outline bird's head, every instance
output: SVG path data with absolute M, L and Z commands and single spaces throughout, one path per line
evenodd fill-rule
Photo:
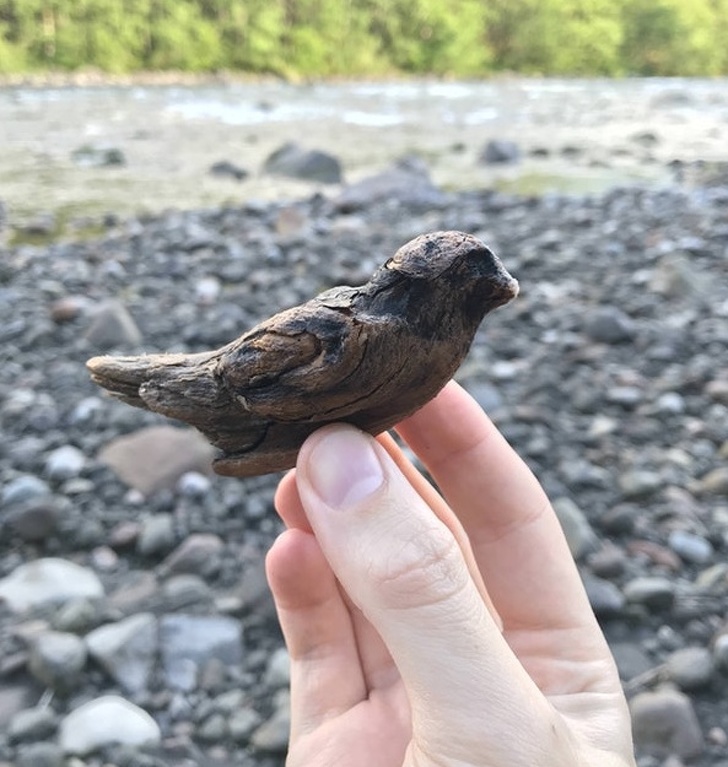
M 518 293 L 518 283 L 506 270 L 498 257 L 478 239 L 466 233 L 455 231 L 445 231 L 421 235 L 400 248 L 395 255 L 386 262 L 383 269 L 419 284 L 423 293 L 432 297 L 437 294 L 445 311 L 452 309 L 464 314 L 468 320 L 479 323 L 486 313 L 512 300 Z

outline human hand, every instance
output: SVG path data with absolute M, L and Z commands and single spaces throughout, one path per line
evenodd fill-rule
M 452 382 L 431 402 L 397 427 L 400 435 L 423 462 L 443 492 L 447 505 L 388 437 L 375 440 L 349 426 L 327 426 L 310 437 L 301 450 L 296 469 L 281 481 L 275 503 L 287 526 L 267 556 L 267 572 L 291 658 L 291 733 L 287 767 L 626 767 L 634 764 L 629 715 L 612 657 L 591 610 L 555 514 L 536 479 L 470 397 Z

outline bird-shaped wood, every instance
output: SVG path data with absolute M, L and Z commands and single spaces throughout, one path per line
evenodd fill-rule
M 422 235 L 403 246 L 361 287 L 336 286 L 301 305 L 276 314 L 218 350 L 193 354 L 157 354 L 128 357 L 98 356 L 87 362 L 93 380 L 124 402 L 194 425 L 222 452 L 212 465 L 217 473 L 230 476 L 254 476 L 294 467 L 298 449 L 309 434 L 327 423 L 345 421 L 376 435 L 386 430 L 431 400 L 454 374 L 467 353 L 483 316 L 517 296 L 518 286 L 497 257 L 479 240 L 465 233 L 450 231 Z

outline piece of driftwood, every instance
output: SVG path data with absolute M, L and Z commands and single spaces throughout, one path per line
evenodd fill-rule
M 223 453 L 214 463 L 215 472 L 231 476 L 251 476 L 291 468 L 304 438 L 326 423 L 345 421 L 376 435 L 389 428 L 433 398 L 458 369 L 485 314 L 515 297 L 519 287 L 494 254 L 480 240 L 460 232 L 438 232 L 418 237 L 401 248 L 362 287 L 334 287 L 305 303 L 277 314 L 218 350 L 194 354 L 157 354 L 129 357 L 96 356 L 87 363 L 93 380 L 124 402 L 169 416 L 197 427 Z

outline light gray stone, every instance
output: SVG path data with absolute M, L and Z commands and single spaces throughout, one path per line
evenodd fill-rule
M 37 637 L 31 648 L 29 659 L 29 668 L 34 677 L 54 690 L 67 691 L 73 688 L 79 680 L 86 663 L 87 654 L 86 647 L 82 639 L 74 634 L 53 631 L 49 631 Z
M 26 502 L 41 497 L 50 495 L 51 491 L 47 483 L 35 475 L 25 474 L 17 477 L 3 486 L 2 493 L 0 499 L 3 507 Z
M 62 720 L 59 735 L 59 743 L 64 753 L 83 756 L 94 752 L 106 746 L 117 744 L 132 746 L 141 746 L 157 744 L 162 739 L 159 727 L 151 716 L 142 709 L 121 697 L 109 695 L 89 701 L 73 711 Z
M 214 571 L 219 565 L 219 558 L 224 546 L 222 539 L 217 535 L 210 533 L 192 533 L 164 560 L 160 567 L 160 571 L 165 574 L 178 574 L 182 573 L 199 574 L 208 574 Z
M 278 706 L 272 716 L 253 732 L 250 739 L 251 744 L 260 751 L 276 753 L 284 753 L 288 746 L 290 727 L 290 707 L 286 703 Z
M 713 558 L 714 551 L 710 542 L 701 536 L 681 530 L 675 530 L 670 533 L 668 540 L 668 544 L 672 550 L 680 556 L 684 561 L 697 564 L 704 564 Z
M 599 540 L 586 517 L 579 507 L 570 498 L 562 497 L 554 500 L 553 506 L 563 530 L 573 557 L 577 559 L 598 548 Z
M 15 767 L 63 767 L 63 752 L 57 744 L 50 742 L 42 742 L 23 744 L 18 748 L 15 763 Z
M 162 553 L 166 553 L 173 547 L 176 538 L 174 526 L 174 519 L 171 514 L 159 513 L 144 518 L 141 523 L 136 545 L 137 552 L 144 556 L 151 556 Z
M 83 452 L 78 448 L 72 445 L 64 445 L 54 450 L 47 456 L 45 464 L 45 472 L 47 476 L 54 480 L 65 480 L 79 476 L 84 467 L 86 462 L 86 458 Z
M 85 638 L 89 653 L 127 693 L 136 694 L 143 692 L 148 688 L 158 650 L 158 635 L 157 620 L 152 613 L 140 613 L 115 623 L 102 626 L 89 633 Z
M 269 657 L 266 669 L 265 678 L 265 686 L 271 688 L 282 688 L 290 686 L 290 658 L 286 647 L 280 647 Z
M 587 321 L 586 330 L 591 339 L 602 343 L 615 344 L 629 342 L 635 337 L 635 322 L 619 308 L 612 306 L 603 306 L 593 312 Z
M 94 598 L 103 596 L 103 587 L 95 573 L 74 563 L 58 558 L 44 558 L 21 565 L 0 581 L 0 599 L 4 600 L 13 612 L 21 612 L 41 606 L 64 603 L 72 599 L 85 597 Z
M 239 621 L 225 616 L 204 616 L 181 614 L 164 615 L 160 620 L 160 645 L 164 676 L 167 685 L 175 689 L 190 690 L 195 688 L 200 667 L 212 658 L 216 658 L 231 666 L 238 666 L 242 661 L 242 628 Z
M 624 498 L 628 500 L 634 500 L 643 499 L 651 496 L 663 487 L 663 482 L 661 477 L 658 473 L 647 470 L 634 470 L 622 473 L 619 477 L 618 484 Z
M 692 704 L 689 698 L 681 692 L 669 689 L 638 693 L 630 703 L 630 707 L 635 743 L 638 748 L 659 757 L 665 757 L 673 754 L 685 758 L 695 757 L 702 752 L 704 744 L 702 732 Z
M 40 741 L 54 734 L 57 727 L 56 717 L 53 711 L 48 708 L 35 707 L 20 711 L 14 715 L 9 724 L 7 731 L 8 738 L 11 742 Z
M 714 670 L 713 656 L 707 648 L 699 647 L 688 647 L 674 651 L 669 657 L 666 664 L 667 676 L 680 688 L 687 691 L 699 689 L 708 685 L 712 681 Z
M 141 333 L 133 318 L 124 305 L 117 301 L 109 301 L 97 307 L 90 325 L 85 334 L 86 340 L 94 346 L 102 350 L 136 347 L 141 343 L 142 337 Z
M 673 604 L 675 592 L 675 586 L 669 579 L 657 576 L 640 576 L 625 584 L 623 592 L 628 602 L 645 605 L 647 607 L 658 610 L 667 609 Z

